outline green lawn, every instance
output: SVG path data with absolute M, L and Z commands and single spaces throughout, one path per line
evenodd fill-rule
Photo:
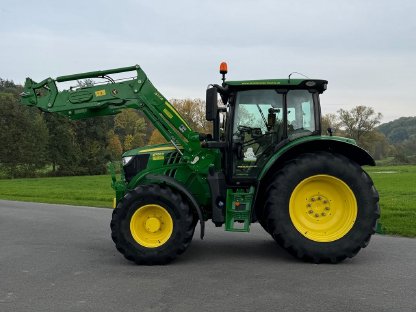
M 0 180 L 0 199 L 78 205 L 102 207 L 111 207 L 114 194 L 110 186 L 111 180 L 110 176 L 103 176 L 62 177 L 52 178 Z M 416 237 L 416 166 L 378 166 L 364 168 L 371 176 L 380 194 L 380 204 L 382 213 L 380 221 L 386 233 L 411 237 Z
M 107 207 L 111 208 L 114 195 L 113 189 L 111 187 L 111 177 L 108 175 L 100 176 L 61 177 L 24 179 L 0 180 L 0 199 L 4 199 L 24 201 L 50 203 L 91 206 L 100 207 Z
M 392 234 L 412 237 L 416 237 L 416 165 L 408 165 L 406 166 L 388 166 L 366 167 L 365 169 L 371 176 L 380 195 L 381 218 L 380 221 L 387 234 Z

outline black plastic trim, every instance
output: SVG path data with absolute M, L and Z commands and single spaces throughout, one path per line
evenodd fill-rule
M 123 168 L 125 174 L 125 178 L 127 182 L 130 182 L 132 178 L 145 169 L 146 169 L 149 159 L 150 154 L 141 154 L 133 156 L 133 157 Z

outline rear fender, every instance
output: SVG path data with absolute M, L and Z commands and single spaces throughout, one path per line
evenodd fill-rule
M 263 204 L 261 199 L 266 197 L 263 195 L 275 173 L 288 161 L 297 157 L 297 155 L 322 151 L 340 154 L 350 159 L 361 166 L 366 165 L 375 166 L 375 162 L 371 155 L 368 152 L 356 145 L 355 141 L 347 138 L 332 136 L 311 136 L 300 138 L 285 144 L 266 164 L 259 175 L 258 184 L 255 200 L 255 205 L 260 208 Z M 262 216 L 253 216 L 253 220 L 254 220 Z M 255 211 L 262 211 L 262 209 L 252 209 Z
M 375 161 L 369 153 L 360 147 L 356 145 L 355 141 L 351 139 L 341 137 L 329 136 L 310 136 L 297 139 L 286 144 L 266 163 L 259 176 L 259 180 L 264 179 L 270 171 L 270 169 L 281 166 L 286 161 L 295 157 L 300 154 L 320 151 L 324 151 L 341 154 L 355 162 L 361 166 L 366 165 L 375 166 Z

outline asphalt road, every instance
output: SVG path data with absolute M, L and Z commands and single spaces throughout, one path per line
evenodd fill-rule
M 354 258 L 337 265 L 318 265 L 299 262 L 287 254 L 257 225 L 253 225 L 250 233 L 229 233 L 208 223 L 205 240 L 201 241 L 196 234 L 190 248 L 172 264 L 165 266 L 137 266 L 124 259 L 116 250 L 111 240 L 109 226 L 111 210 L 96 208 L 0 201 L 0 311 L 138 311 L 142 312 L 171 311 L 378 311 L 416 311 L 416 239 L 374 236 L 369 246 Z

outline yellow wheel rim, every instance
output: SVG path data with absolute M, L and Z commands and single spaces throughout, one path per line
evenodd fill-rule
M 172 218 L 167 210 L 161 206 L 156 204 L 148 204 L 150 205 L 145 205 L 136 210 L 132 216 L 130 222 L 130 229 L 132 236 L 137 243 L 148 248 L 155 248 L 161 246 L 169 240 L 173 231 L 173 222 Z
M 318 242 L 331 242 L 339 239 L 346 235 L 352 228 L 356 219 L 358 211 L 357 202 L 353 192 L 348 185 L 338 178 L 328 175 L 316 175 L 305 179 L 298 184 L 291 195 L 289 205 L 289 211 L 291 220 L 296 229 L 304 236 L 309 239 Z

